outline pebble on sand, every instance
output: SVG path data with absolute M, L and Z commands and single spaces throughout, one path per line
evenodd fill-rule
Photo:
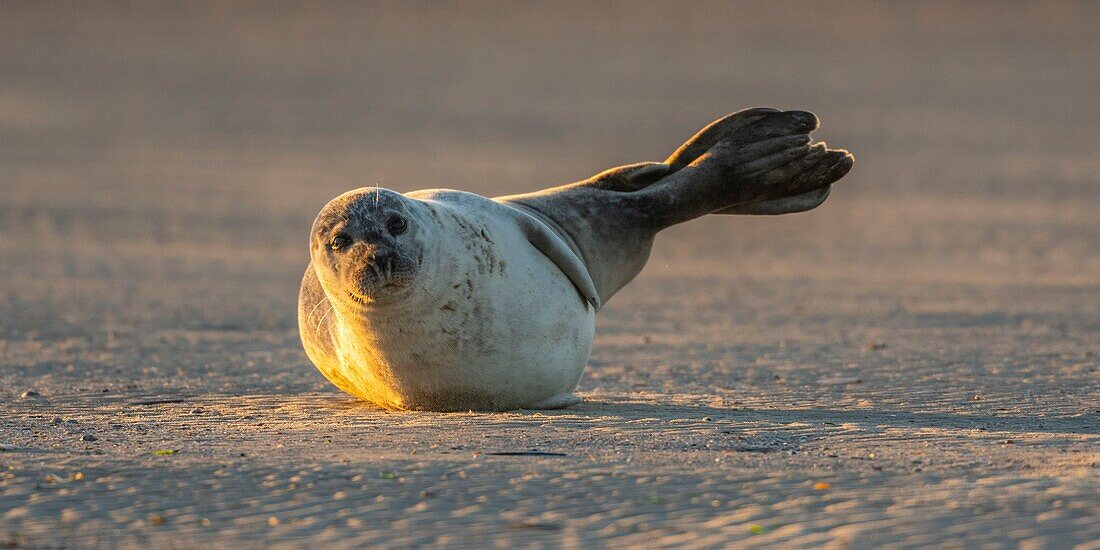
M 81 440 L 89 442 L 96 441 L 99 439 L 97 437 L 91 434 L 82 434 Z

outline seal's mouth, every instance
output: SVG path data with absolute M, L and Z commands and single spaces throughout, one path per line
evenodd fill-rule
M 399 253 L 388 253 L 380 258 L 363 255 L 349 255 L 336 267 L 339 292 L 335 297 L 349 306 L 356 307 L 397 303 L 407 297 L 414 288 L 420 265 L 415 259 Z
M 400 297 L 403 291 L 410 287 L 412 283 L 412 277 L 394 276 L 383 280 L 363 280 L 359 286 L 359 291 L 349 290 L 345 292 L 348 298 L 359 305 L 365 305 L 388 299 Z

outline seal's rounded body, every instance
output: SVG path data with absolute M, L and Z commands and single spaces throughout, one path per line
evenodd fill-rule
M 300 325 L 307 352 L 321 371 L 340 388 L 361 398 L 393 409 L 468 410 L 507 410 L 526 406 L 544 408 L 569 405 L 578 400 L 570 394 L 581 378 L 594 338 L 595 309 L 564 273 L 517 228 L 517 212 L 489 199 L 455 191 L 430 191 L 405 200 L 418 203 L 417 214 L 409 223 L 419 227 L 424 259 L 411 292 L 397 304 L 332 304 L 330 313 L 311 299 L 318 285 L 312 262 L 304 277 Z M 324 342 L 318 342 L 316 323 L 332 325 Z
M 806 112 L 751 109 L 730 115 L 704 128 L 663 163 L 645 163 L 612 169 L 584 181 L 529 194 L 491 198 L 458 191 L 432 190 L 402 194 L 378 188 L 360 188 L 333 199 L 320 211 L 311 230 L 310 263 L 303 278 L 299 300 L 299 329 L 307 355 L 322 373 L 345 392 L 388 408 L 450 411 L 564 407 L 580 401 L 571 393 L 580 381 L 593 341 L 596 310 L 643 269 L 657 231 L 706 214 L 779 214 L 809 210 L 827 199 L 830 185 L 848 172 L 854 159 L 846 152 L 811 143 L 808 133 L 817 126 L 817 118 Z

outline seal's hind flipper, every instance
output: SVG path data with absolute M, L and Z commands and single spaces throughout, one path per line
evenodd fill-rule
M 672 167 L 666 163 L 644 162 L 611 168 L 573 185 L 618 192 L 632 192 L 644 188 L 657 181 L 672 171 Z
M 780 111 L 772 108 L 751 108 L 730 114 L 709 124 L 684 143 L 667 159 L 663 163 L 645 162 L 611 168 L 584 180 L 570 185 L 620 192 L 633 192 L 644 188 L 673 172 L 680 170 L 701 156 L 734 131 Z
M 708 151 L 735 130 L 761 120 L 772 114 L 783 112 L 778 109 L 759 107 L 742 110 L 728 115 L 709 124 L 680 146 L 665 162 L 675 171 L 683 168 Z
M 824 143 L 812 144 L 808 134 L 819 126 L 817 116 L 805 111 L 786 111 L 765 115 L 757 121 L 737 127 L 720 138 L 716 144 L 696 158 L 677 153 L 672 156 L 677 164 L 691 160 L 689 164 L 636 193 L 646 197 L 652 223 L 663 228 L 709 214 L 754 212 L 779 213 L 807 209 L 822 195 L 808 195 L 808 201 L 776 202 L 768 207 L 752 209 L 745 206 L 764 202 L 779 201 L 820 190 L 844 176 L 852 166 L 854 159 L 847 151 L 828 149 Z M 694 151 L 694 147 L 681 147 L 687 151 Z
M 818 120 L 812 113 L 759 108 L 737 112 L 707 126 L 677 150 L 665 163 L 646 163 L 615 168 L 584 181 L 527 194 L 494 198 L 534 217 L 564 241 L 585 266 L 603 304 L 640 272 L 649 256 L 655 235 L 666 227 L 712 213 L 735 214 L 775 214 L 799 211 L 815 207 L 828 196 L 828 186 L 846 174 L 854 160 L 846 151 L 827 149 L 824 144 L 810 145 L 809 132 L 817 128 Z
M 701 130 L 686 142 L 664 162 L 670 166 L 670 172 L 678 171 L 693 162 L 735 130 L 761 120 L 772 114 L 782 112 L 771 108 L 753 108 L 736 112 L 713 122 Z M 753 203 L 736 205 L 712 213 L 722 215 L 777 215 L 802 212 L 813 209 L 822 204 L 829 196 L 830 186 L 799 195 Z
M 808 211 L 820 206 L 829 196 L 831 189 L 831 185 L 819 189 L 798 195 L 777 199 L 739 205 L 726 208 L 712 213 L 723 215 L 778 215 L 796 213 Z
M 640 163 L 611 168 L 575 185 L 620 192 L 634 192 L 645 188 L 664 177 L 689 165 L 735 131 L 781 111 L 771 108 L 758 107 L 739 111 L 712 122 L 684 143 L 662 163 Z M 790 197 L 732 206 L 713 212 L 722 215 L 777 215 L 808 211 L 822 204 L 829 196 L 829 187 Z M 766 142 L 752 146 L 768 147 Z

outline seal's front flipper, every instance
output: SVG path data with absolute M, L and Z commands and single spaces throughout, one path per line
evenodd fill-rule
M 531 405 L 523 407 L 523 409 L 534 410 L 547 410 L 567 408 L 583 401 L 581 398 L 571 393 L 563 393 L 541 401 Z
M 587 267 L 557 233 L 552 230 L 543 222 L 524 211 L 510 205 L 502 204 L 511 214 L 521 231 L 532 245 L 550 259 L 570 280 L 576 287 L 583 297 L 597 310 L 601 307 L 601 299 Z

